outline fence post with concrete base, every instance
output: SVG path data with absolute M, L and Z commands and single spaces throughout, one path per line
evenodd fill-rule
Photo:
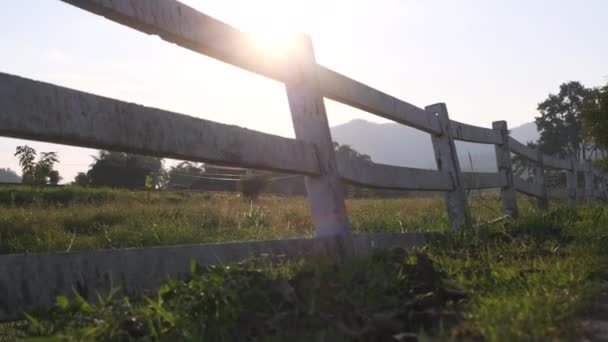
M 441 135 L 431 135 L 437 166 L 439 171 L 448 174 L 451 179 L 453 186 L 452 190 L 446 192 L 446 202 L 449 220 L 450 229 L 455 230 L 459 229 L 469 224 L 470 218 L 470 214 L 466 196 L 462 180 L 462 176 L 454 140 L 451 132 L 449 115 L 445 103 L 438 103 L 426 107 L 425 110 L 431 115 L 435 115 L 437 118 L 442 131 Z
M 312 143 L 316 146 L 321 176 L 305 176 L 305 183 L 313 222 L 315 226 L 317 236 L 350 236 L 351 229 L 346 210 L 343 187 L 339 177 L 332 138 L 330 133 L 323 96 L 320 92 L 317 76 L 317 66 L 311 39 L 307 35 L 300 34 L 294 47 L 292 58 L 289 62 L 286 84 L 287 93 L 296 139 Z
M 537 199 L 537 205 L 540 210 L 548 210 L 548 195 L 545 178 L 545 174 L 543 158 L 543 153 L 539 150 L 537 150 L 538 156 L 538 162 L 535 167 L 534 171 L 535 173 L 535 181 L 540 187 L 542 192 L 542 196 Z
M 492 128 L 500 132 L 502 139 L 502 143 L 495 145 L 496 161 L 499 174 L 500 172 L 504 173 L 507 180 L 507 184 L 501 188 L 502 207 L 506 214 L 514 218 L 518 217 L 518 211 L 516 193 L 516 189 L 514 183 L 514 178 L 512 165 L 511 152 L 509 145 L 509 133 L 506 121 L 497 121 L 492 124 Z

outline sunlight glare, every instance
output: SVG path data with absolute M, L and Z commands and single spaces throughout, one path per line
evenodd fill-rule
M 279 54 L 285 52 L 291 45 L 297 33 L 303 32 L 310 34 L 314 19 L 311 15 L 311 9 L 315 7 L 315 1 L 311 0 L 306 1 L 298 0 L 287 1 L 283 0 L 263 0 L 257 2 L 250 8 L 247 8 L 251 11 L 243 19 L 243 28 L 247 31 L 252 33 L 257 44 L 275 53 Z

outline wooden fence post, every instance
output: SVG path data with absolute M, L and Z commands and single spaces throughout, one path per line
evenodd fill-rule
M 446 200 L 450 229 L 457 230 L 470 223 L 470 214 L 466 196 L 461 178 L 461 171 L 454 141 L 451 134 L 449 115 L 445 103 L 438 103 L 426 107 L 425 110 L 431 115 L 436 115 L 442 131 L 441 135 L 431 135 L 437 166 L 439 171 L 447 173 L 450 177 L 454 188 L 446 193 Z
M 296 139 L 310 142 L 316 145 L 321 176 L 305 177 L 305 183 L 314 226 L 318 237 L 329 236 L 351 236 L 351 228 L 346 211 L 343 186 L 339 177 L 332 138 L 330 133 L 323 96 L 320 92 L 317 74 L 317 64 L 315 59 L 313 46 L 310 37 L 300 33 L 295 43 L 293 53 L 287 61 L 289 71 L 287 75 L 286 88 Z
M 499 174 L 500 173 L 505 173 L 507 180 L 507 185 L 501 188 L 502 207 L 506 214 L 514 218 L 518 217 L 517 195 L 514 183 L 514 177 L 512 165 L 511 151 L 509 145 L 509 133 L 507 123 L 506 121 L 495 121 L 492 125 L 493 129 L 497 130 L 500 132 L 502 139 L 502 144 L 495 146 L 496 161 Z
M 578 161 L 571 155 L 571 168 L 566 171 L 566 175 L 568 198 L 570 208 L 576 208 L 577 204 L 578 177 L 578 166 L 577 168 Z
M 595 194 L 595 175 L 594 177 L 592 162 L 588 160 L 585 165 L 585 171 L 584 175 L 585 189 L 586 200 L 588 205 L 594 205 L 596 201 Z
M 540 150 L 537 150 L 538 162 L 535 168 L 535 180 L 537 184 L 541 186 L 542 192 L 541 197 L 537 199 L 537 204 L 539 209 L 544 211 L 548 209 L 548 196 L 546 184 L 545 179 L 544 169 L 543 154 Z

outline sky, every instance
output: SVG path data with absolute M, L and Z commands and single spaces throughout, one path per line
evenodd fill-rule
M 420 107 L 437 102 L 446 102 L 451 119 L 488 128 L 493 120 L 507 120 L 510 127 L 532 121 L 537 114 L 536 106 L 563 82 L 577 80 L 590 87 L 608 83 L 608 0 L 514 0 L 510 1 L 454 0 L 447 1 L 427 0 L 183 0 L 186 4 L 241 29 L 259 34 L 264 41 L 276 43 L 295 32 L 302 31 L 312 35 L 317 60 L 320 64 Z M 0 18 L 0 71 L 114 98 L 288 137 L 294 136 L 290 115 L 283 85 L 115 23 L 57 0 L 4 0 Z M 17 162 L 13 155 L 16 145 L 27 143 L 41 151 L 58 151 L 61 162 L 58 169 L 68 183 L 78 171 L 86 171 L 96 151 L 78 148 L 0 138 L 0 166 L 18 170 Z M 347 106 L 326 100 L 329 123 L 333 126 L 357 119 L 381 122 L 385 120 Z

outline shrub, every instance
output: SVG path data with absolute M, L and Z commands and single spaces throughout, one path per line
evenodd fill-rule
M 244 198 L 251 200 L 255 200 L 262 192 L 264 188 L 268 183 L 270 179 L 270 175 L 261 173 L 255 173 L 242 176 L 238 184 L 239 190 Z

